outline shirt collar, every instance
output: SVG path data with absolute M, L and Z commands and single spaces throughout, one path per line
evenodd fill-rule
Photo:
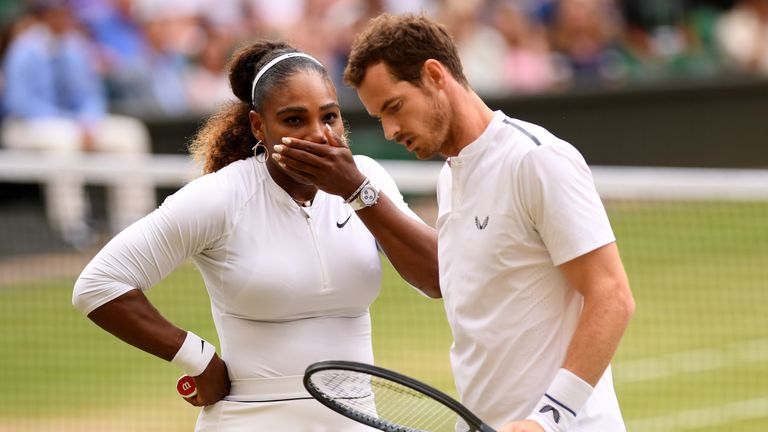
M 467 160 L 472 160 L 475 156 L 484 152 L 491 142 L 502 121 L 506 117 L 502 111 L 496 110 L 491 121 L 481 135 L 472 142 L 460 150 L 459 154 L 457 156 L 451 157 L 448 160 L 449 165 L 456 163 L 460 164 Z
M 282 205 L 288 206 L 292 208 L 299 208 L 299 206 L 287 192 L 275 182 L 268 170 L 266 162 L 258 162 L 254 156 L 253 158 L 251 158 L 257 172 L 260 176 L 264 178 L 264 182 L 269 193 L 272 196 Z M 313 207 L 318 203 L 318 198 L 322 195 L 322 191 L 318 190 L 311 207 Z

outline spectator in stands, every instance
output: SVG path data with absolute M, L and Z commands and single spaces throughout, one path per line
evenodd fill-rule
M 326 66 L 335 84 L 340 84 L 341 72 L 343 68 L 343 63 L 337 59 L 337 46 L 341 44 L 343 40 L 342 36 L 361 12 L 354 4 L 357 0 L 305 0 L 302 14 L 298 23 L 289 30 L 281 29 L 281 33 L 286 36 L 290 35 L 291 40 L 295 45 L 313 56 Z
M 498 83 L 499 89 L 505 93 L 530 93 L 546 91 L 555 87 L 556 83 L 556 77 L 549 44 L 545 27 L 537 20 L 533 19 L 525 9 L 509 2 L 498 5 L 491 22 L 504 38 L 506 43 L 506 49 L 502 59 L 500 79 Z
M 717 40 L 724 54 L 731 66 L 738 70 L 761 75 L 768 75 L 768 0 L 740 0 L 733 9 L 722 14 L 716 26 L 716 34 Z
M 226 66 L 233 44 L 229 36 L 216 27 L 209 25 L 204 25 L 205 35 L 202 47 L 194 62 L 189 65 L 184 77 L 185 88 L 190 111 L 199 114 L 207 114 L 217 111 L 223 103 L 234 100 L 229 85 Z
M 558 61 L 558 80 L 567 81 L 573 84 L 597 84 L 614 79 L 622 78 L 624 74 L 622 60 L 617 48 L 620 32 L 619 14 L 610 0 L 562 0 L 555 5 L 549 28 L 552 48 Z
M 649 2 L 642 0 L 624 0 L 621 5 L 624 22 L 621 48 L 625 62 L 627 75 L 632 81 L 667 80 L 677 77 L 687 79 L 697 76 L 714 76 L 719 70 L 718 59 L 709 40 L 706 20 L 701 4 L 697 8 L 699 18 L 693 18 L 690 2 L 682 0 L 671 0 L 663 2 Z
M 385 11 L 387 7 L 405 8 L 409 7 L 408 1 L 412 3 L 418 0 L 396 0 L 388 2 L 384 0 L 339 0 L 333 7 L 331 12 L 325 15 L 327 25 L 334 30 L 334 38 L 329 55 L 333 62 L 329 71 L 340 92 L 346 92 L 353 97 L 352 90 L 343 84 L 342 74 L 354 35 L 371 19 Z M 320 48 L 325 41 L 316 40 L 315 44 Z M 311 20 L 311 16 L 305 16 L 305 20 Z M 399 1 L 399 4 L 394 4 Z
M 464 72 L 470 84 L 481 95 L 497 94 L 500 88 L 499 83 L 502 79 L 503 65 L 507 49 L 506 41 L 496 28 L 486 23 L 484 19 L 486 4 L 479 0 L 452 0 L 444 3 L 443 8 L 438 18 L 440 22 L 444 23 L 455 40 L 460 58 L 465 66 Z
M 183 76 L 188 69 L 187 57 L 180 50 L 187 49 L 189 33 L 196 33 L 196 17 L 174 12 L 167 7 L 162 7 L 162 2 L 156 2 L 157 6 L 137 6 L 138 19 L 143 37 L 143 44 L 136 57 L 131 60 L 128 66 L 116 75 L 119 79 L 119 96 L 113 101 L 116 110 L 134 115 L 165 117 L 183 116 L 190 112 Z
M 108 91 L 111 107 L 121 109 L 128 102 L 144 95 L 137 93 L 135 81 L 145 79 L 141 69 L 146 63 L 149 47 L 142 23 L 136 16 L 135 0 L 108 0 L 90 6 L 79 11 L 79 16 L 96 46 Z
M 249 28 L 251 32 L 265 37 L 281 35 L 287 35 L 291 32 L 286 29 L 294 29 L 301 22 L 302 18 L 305 14 L 305 4 L 306 0 L 283 0 L 279 1 L 269 0 L 243 0 L 246 8 L 249 13 L 248 18 L 250 22 Z
M 7 148 L 42 151 L 63 159 L 74 157 L 82 152 L 113 152 L 129 157 L 147 153 L 150 149 L 147 129 L 142 123 L 133 118 L 109 114 L 101 78 L 96 69 L 89 41 L 80 33 L 78 26 L 64 0 L 41 0 L 34 2 L 31 16 L 32 22 L 11 41 L 3 62 L 6 84 L 3 99 L 6 116 L 2 130 L 2 140 Z M 88 247 L 94 240 L 94 233 L 88 223 L 88 200 L 81 180 L 75 176 L 56 176 L 45 187 L 45 196 L 49 221 L 71 244 L 79 248 Z M 137 179 L 125 179 L 125 183 L 116 186 L 109 191 L 109 228 L 115 233 L 145 214 L 155 206 L 154 190 Z

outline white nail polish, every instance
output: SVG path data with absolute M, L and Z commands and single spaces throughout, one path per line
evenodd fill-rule
M 285 144 L 289 144 L 291 143 L 291 139 L 287 137 L 283 137 L 281 140 L 281 142 Z
M 274 146 L 273 149 L 276 152 L 281 152 L 283 150 L 283 146 L 278 144 Z

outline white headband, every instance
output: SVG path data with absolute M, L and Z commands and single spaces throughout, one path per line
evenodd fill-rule
M 261 77 L 272 67 L 279 62 L 289 58 L 296 57 L 304 57 L 310 59 L 322 67 L 324 67 L 320 62 L 311 56 L 307 54 L 299 52 L 291 52 L 279 56 L 275 58 L 262 67 L 256 75 L 253 81 L 252 86 L 252 103 L 254 103 L 256 86 Z

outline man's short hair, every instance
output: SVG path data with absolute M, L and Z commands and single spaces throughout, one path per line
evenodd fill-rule
M 416 86 L 421 87 L 421 68 L 426 60 L 434 59 L 443 64 L 453 77 L 464 86 L 469 85 L 463 71 L 455 43 L 446 28 L 439 23 L 423 15 L 406 14 L 400 15 L 382 14 L 370 21 L 367 26 L 355 39 L 352 45 L 349 60 L 344 72 L 344 82 L 356 88 L 360 85 L 368 68 L 382 62 L 387 66 L 394 78 L 401 81 L 407 81 Z

